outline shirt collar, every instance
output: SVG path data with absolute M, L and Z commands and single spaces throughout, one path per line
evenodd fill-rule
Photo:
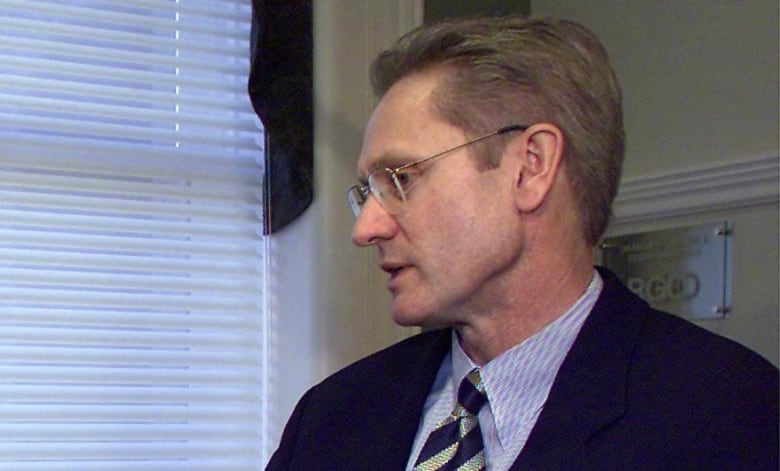
M 603 286 L 603 280 L 595 270 L 592 279 L 582 296 L 561 316 L 527 339 L 508 350 L 481 367 L 481 375 L 500 441 L 507 444 L 511 441 L 515 432 L 525 427 L 529 421 L 533 424 L 541 411 L 560 367 L 584 322 L 595 303 Z M 472 369 L 478 366 L 464 352 L 453 329 L 451 357 L 453 384 L 456 390 L 459 384 Z

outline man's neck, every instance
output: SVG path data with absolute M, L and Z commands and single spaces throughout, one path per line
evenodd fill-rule
M 454 326 L 458 332 L 462 348 L 476 364 L 483 365 L 502 353 L 527 339 L 565 313 L 585 291 L 593 276 L 594 270 L 589 253 L 584 253 L 565 265 L 551 258 L 552 269 L 541 270 L 537 273 L 529 274 L 517 282 L 516 295 L 508 298 L 506 303 L 491 313 L 482 313 L 474 317 L 474 321 L 468 324 Z

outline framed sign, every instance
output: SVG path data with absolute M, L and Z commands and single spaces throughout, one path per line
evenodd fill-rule
M 601 263 L 617 274 L 627 287 L 654 307 L 690 319 L 702 319 L 721 318 L 728 314 L 731 306 L 731 239 L 730 222 L 718 223 L 625 235 L 605 239 L 600 246 Z

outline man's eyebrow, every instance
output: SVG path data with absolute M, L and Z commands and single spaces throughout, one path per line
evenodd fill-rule
M 358 169 L 358 178 L 363 179 L 373 171 L 387 168 L 392 169 L 402 166 L 419 159 L 420 158 L 407 153 L 395 152 L 389 152 L 384 154 L 375 160 L 369 170 L 364 174 Z

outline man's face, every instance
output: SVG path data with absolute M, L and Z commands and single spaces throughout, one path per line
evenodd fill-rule
M 391 216 L 372 195 L 365 203 L 352 231 L 353 241 L 360 246 L 375 245 L 379 252 L 380 268 L 388 274 L 387 287 L 393 296 L 392 311 L 397 324 L 430 326 L 467 324 L 474 315 L 485 314 L 502 303 L 511 289 L 503 282 L 506 274 L 519 260 L 521 251 L 520 221 L 512 199 L 513 174 L 504 163 L 495 169 L 480 172 L 472 154 L 473 148 L 467 146 L 444 158 L 420 165 L 418 178 L 409 190 L 403 212 Z M 366 127 L 363 145 L 357 167 L 362 180 L 376 168 L 396 167 L 465 143 L 469 138 L 462 130 L 444 121 L 432 112 L 431 95 L 440 77 L 440 72 L 426 72 L 407 77 L 393 86 L 379 103 Z

